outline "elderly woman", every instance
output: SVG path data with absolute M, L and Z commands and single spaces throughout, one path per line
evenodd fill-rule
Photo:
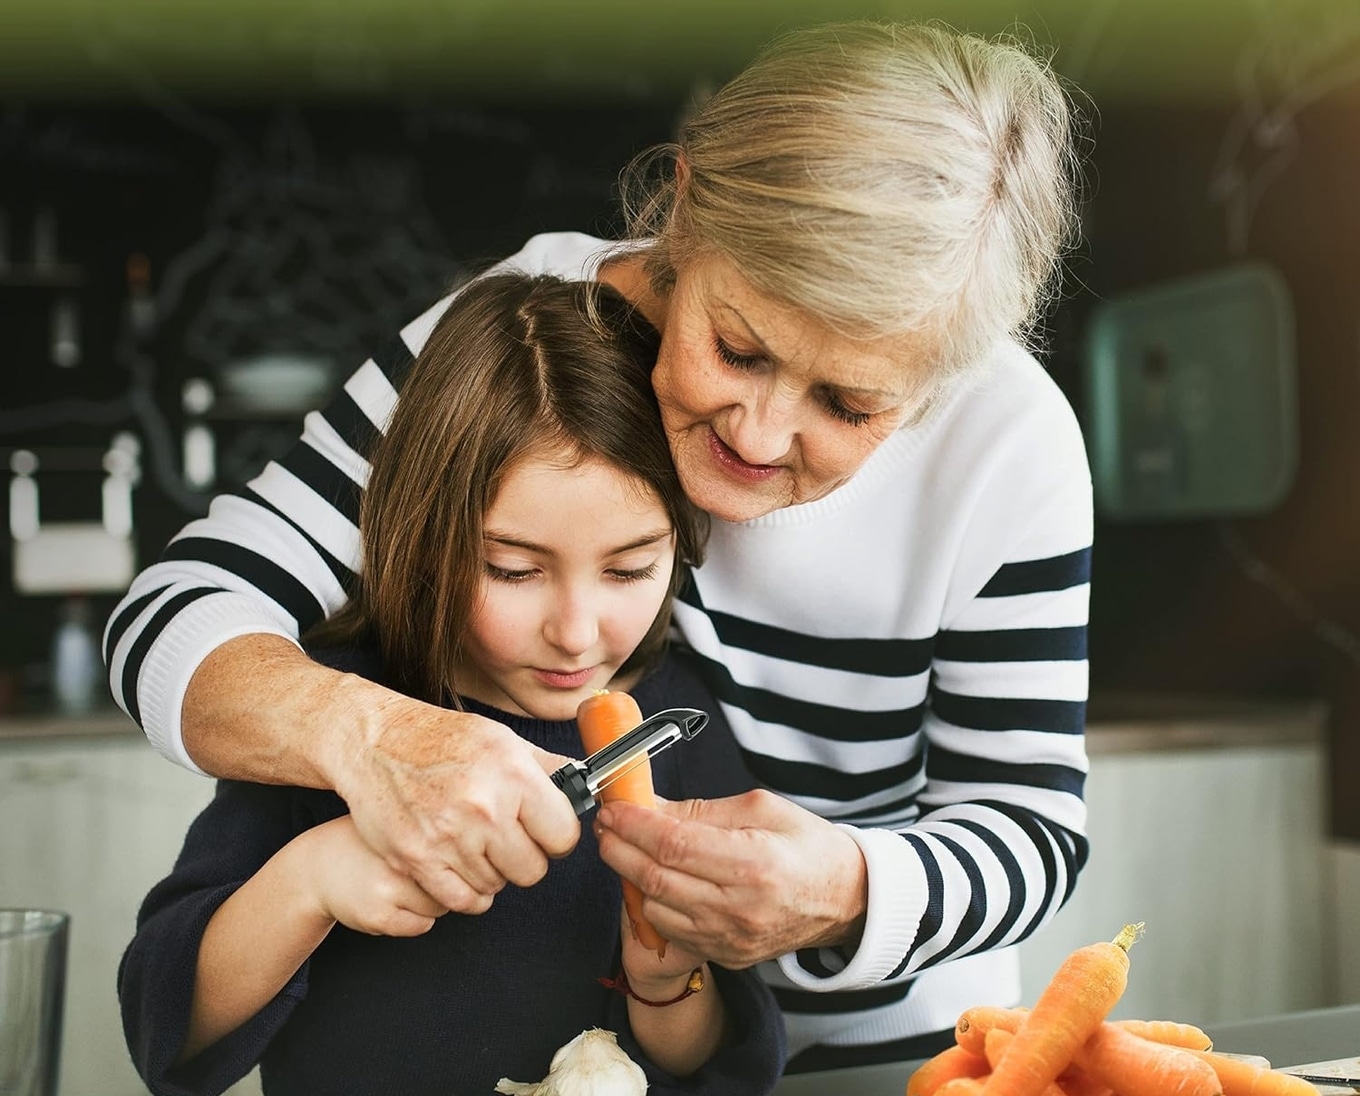
M 968 1005 L 1019 999 L 1015 943 L 1046 922 L 1070 893 L 1084 859 L 1083 746 L 1091 503 L 1083 441 L 1067 402 L 1023 341 L 1047 299 L 1073 222 L 1073 161 L 1069 105 L 1052 72 L 1021 49 L 933 26 L 839 24 L 798 31 L 775 42 L 689 121 L 658 186 L 629 188 L 633 232 L 625 243 L 561 234 L 536 237 L 500 267 L 598 280 L 618 288 L 662 334 L 653 383 L 684 490 L 714 518 L 710 552 L 675 606 L 678 634 L 728 718 L 758 789 L 736 798 L 600 810 L 595 823 L 603 858 L 648 895 L 644 911 L 659 931 L 730 967 L 760 964 L 781 1005 L 798 1069 L 923 1055 Z M 307 660 L 296 637 L 343 606 L 362 565 L 355 522 L 368 442 L 392 414 L 405 368 L 448 304 L 438 303 L 352 376 L 332 406 L 308 417 L 301 443 L 238 494 L 220 497 L 137 579 L 109 622 L 105 645 L 114 695 L 168 757 L 219 776 L 333 788 L 346 800 L 365 839 L 448 910 L 484 911 L 507 882 L 529 887 L 579 838 L 578 822 L 545 773 L 561 764 L 491 720 L 429 706 Z

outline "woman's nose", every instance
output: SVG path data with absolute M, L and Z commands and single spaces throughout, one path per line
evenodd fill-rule
M 739 404 L 729 415 L 729 443 L 739 456 L 749 464 L 762 465 L 777 463 L 789 453 L 798 430 L 797 421 L 799 405 L 796 397 L 767 389 L 753 394 L 752 398 Z
M 598 615 L 589 597 L 579 592 L 566 592 L 558 598 L 545 624 L 544 635 L 550 644 L 565 654 L 576 656 L 588 651 L 596 643 L 599 634 Z

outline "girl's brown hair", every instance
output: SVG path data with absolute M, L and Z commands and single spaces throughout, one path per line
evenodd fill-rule
M 478 601 L 484 572 L 483 520 L 511 466 L 532 453 L 567 454 L 577 462 L 595 458 L 618 469 L 655 493 L 669 516 L 676 534 L 676 559 L 670 589 L 653 626 L 623 669 L 649 666 L 660 654 L 669 626 L 671 601 L 687 565 L 701 562 L 708 518 L 688 501 L 675 472 L 650 380 L 660 338 L 618 292 L 599 284 L 503 273 L 471 282 L 454 298 L 403 381 L 392 419 L 371 454 L 371 474 L 359 510 L 364 559 L 361 587 L 350 607 L 319 632 L 322 643 L 369 633 L 376 638 L 392 685 L 431 703 L 458 702 L 453 670 Z

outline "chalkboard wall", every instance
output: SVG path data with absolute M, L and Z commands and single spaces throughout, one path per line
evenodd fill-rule
M 214 108 L 178 101 L 100 107 L 46 103 L 0 105 L 0 344 L 6 361 L 0 403 L 0 458 L 7 484 L 16 449 L 37 455 L 41 523 L 100 522 L 104 455 L 120 431 L 138 439 L 140 477 L 132 497 L 138 563 L 150 562 L 182 523 L 204 511 L 211 490 L 184 479 L 184 436 L 191 422 L 204 424 L 215 440 L 217 489 L 241 483 L 297 437 L 302 411 L 325 398 L 299 393 L 264 406 L 233 405 L 224 384 L 232 369 L 259 359 L 303 361 L 332 387 L 462 274 L 511 252 L 536 231 L 571 229 L 607 234 L 616 230 L 614 190 L 619 169 L 636 151 L 670 137 L 679 108 L 671 101 L 641 101 L 612 106 L 517 106 L 430 102 Z M 13 546 L 0 535 L 0 700 L 18 684 L 25 706 L 41 706 L 47 691 L 47 658 L 62 595 L 17 593 L 11 580 Z M 184 384 L 206 379 L 217 394 L 211 409 L 186 408 Z M 94 595 L 94 614 L 101 623 L 118 596 Z

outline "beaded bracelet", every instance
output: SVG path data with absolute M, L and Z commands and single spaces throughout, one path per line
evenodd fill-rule
M 657 1001 L 646 999 L 637 994 L 630 985 L 625 971 L 621 968 L 616 978 L 602 977 L 598 979 L 599 984 L 633 998 L 642 1004 L 652 1007 L 662 1007 L 674 1004 L 702 990 L 706 984 L 703 967 L 696 967 L 690 974 L 684 990 L 674 997 L 667 1000 Z

